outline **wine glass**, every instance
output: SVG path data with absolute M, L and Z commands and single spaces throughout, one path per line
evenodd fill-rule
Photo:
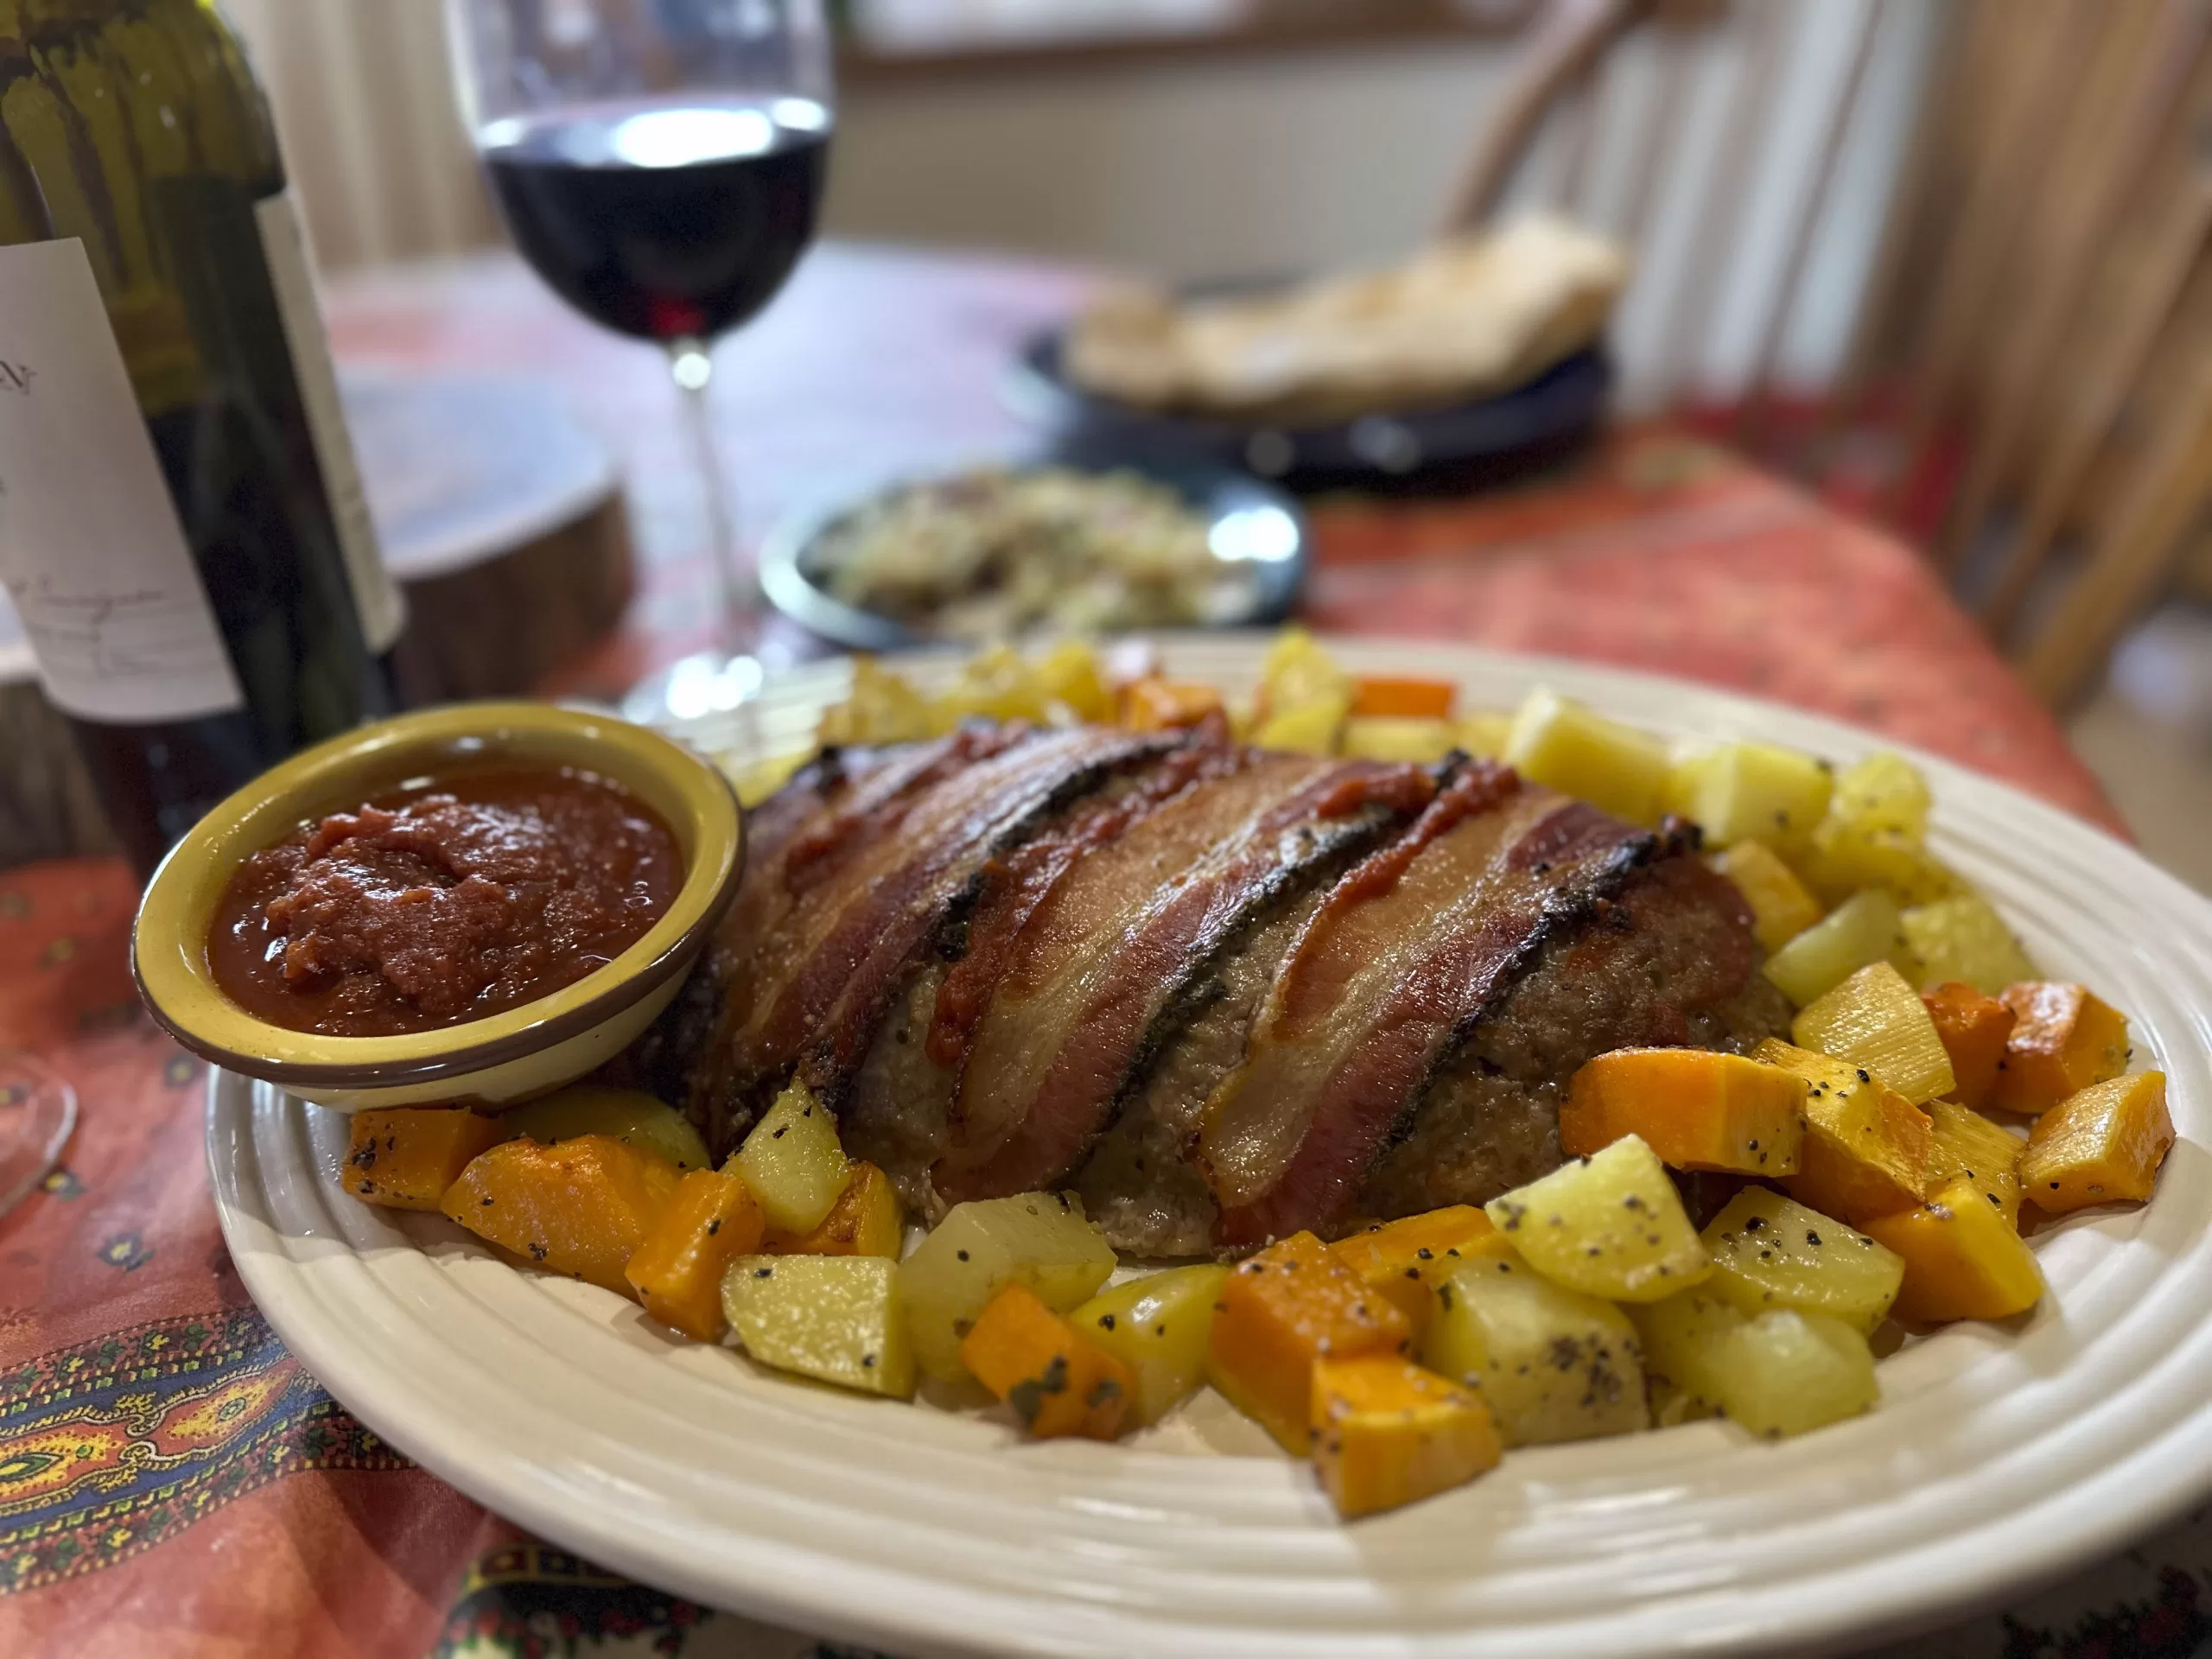
M 56 1163 L 75 1123 L 78 1103 L 74 1090 L 64 1078 L 32 1056 L 16 1050 L 0 1049 L 0 1216 L 4 1216 L 42 1180 Z
M 731 492 L 718 456 L 709 402 L 714 342 L 758 314 L 779 289 L 813 236 L 834 118 L 831 40 L 819 0 L 447 0 L 464 116 L 514 245 L 551 289 L 592 321 L 666 349 L 707 500 L 718 604 L 715 651 L 687 659 L 634 690 L 624 705 L 632 718 L 694 715 L 734 706 L 760 686 L 760 664 L 742 655 L 758 613 L 757 579 L 741 561 Z

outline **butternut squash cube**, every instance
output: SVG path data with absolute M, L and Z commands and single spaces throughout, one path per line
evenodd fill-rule
M 1515 1446 L 1555 1443 L 1630 1432 L 1647 1427 L 1647 1400 L 1637 1338 L 1628 1315 L 1610 1301 L 1565 1288 L 1536 1274 L 1517 1255 L 1465 1262 L 1437 1290 L 1437 1312 L 1423 1344 L 1422 1359 L 1429 1368 L 1483 1395 L 1504 1444 Z
M 741 1255 L 729 1266 L 722 1284 L 723 1307 L 733 1331 L 752 1357 L 767 1365 L 852 1389 L 902 1399 L 911 1397 L 916 1383 L 913 1352 L 898 1294 L 896 1263 L 874 1256 L 767 1256 Z
M 1235 1266 L 1223 1284 L 1209 1340 L 1208 1377 L 1230 1402 L 1262 1425 L 1285 1449 L 1302 1457 L 1310 1450 L 1312 1367 L 1316 1360 L 1378 1353 L 1403 1356 L 1411 1349 L 1410 1324 L 1395 1304 L 1374 1293 L 1312 1232 L 1299 1232 Z
M 2011 984 L 2037 977 L 2037 969 L 2006 924 L 1986 900 L 1972 893 L 1961 893 L 1904 911 L 1899 923 L 1907 944 L 1924 967 L 1923 986 L 1958 981 L 1993 997 Z
M 351 1117 L 349 1147 L 340 1180 L 346 1191 L 366 1202 L 387 1207 L 428 1211 L 439 1211 L 444 1193 L 476 1157 L 506 1136 L 499 1120 L 459 1108 L 401 1108 L 360 1110 Z
M 1786 942 L 1763 966 L 1767 977 L 1800 1007 L 1811 1002 L 1861 968 L 1878 961 L 1907 959 L 1899 927 L 1899 912 L 1894 897 L 1878 887 L 1854 894 L 1821 920 Z
M 1805 1123 L 1806 1081 L 1794 1073 L 1732 1054 L 1684 1048 L 1622 1049 L 1595 1057 L 1576 1071 L 1560 1116 L 1560 1145 L 1568 1155 L 1590 1155 L 1631 1134 L 1641 1138 L 1664 1164 L 1675 1168 L 1777 1176 L 1796 1173 Z
M 851 1179 L 852 1167 L 843 1154 L 830 1113 L 818 1104 L 804 1084 L 795 1082 L 785 1088 L 747 1136 L 731 1161 L 759 1201 L 771 1227 L 782 1232 L 803 1234 L 811 1231 L 827 1217 Z
M 933 1376 L 953 1382 L 964 1375 L 958 1346 L 983 1308 L 1007 1283 L 1023 1283 L 1054 1310 L 1071 1309 L 1096 1293 L 1113 1273 L 1117 1259 L 1100 1230 L 1086 1218 L 1080 1199 L 1068 1194 L 1031 1193 L 957 1205 L 899 1266 L 900 1291 L 919 1364 Z
M 1916 1206 L 1922 1201 L 1933 1128 L 1928 1116 L 1882 1082 L 1869 1069 L 1769 1039 L 1754 1050 L 1753 1058 L 1796 1072 L 1810 1084 L 1806 1104 L 1808 1126 L 1796 1173 L 1779 1183 L 1801 1203 L 1863 1229 L 1870 1217 Z
M 902 1252 L 905 1235 L 904 1214 L 899 1196 L 887 1173 L 870 1162 L 855 1161 L 846 1186 L 823 1219 L 811 1230 L 801 1234 L 771 1230 L 759 1248 L 769 1254 L 883 1256 L 896 1261 Z
M 2152 1198 L 2158 1171 L 2175 1139 L 2163 1072 L 2149 1071 L 2110 1079 L 2082 1090 L 2037 1119 L 2019 1166 L 2020 1181 L 2039 1209 L 2056 1214 L 2115 1201 L 2142 1202 Z
M 1967 1108 L 1978 1109 L 1993 1098 L 2016 1016 L 2004 1003 L 1965 982 L 1948 981 L 1923 995 L 1923 1002 L 1951 1060 L 1955 1085 L 1949 1096 Z
M 1053 646 L 1033 666 L 1034 678 L 1047 701 L 1061 703 L 1085 722 L 1104 722 L 1113 715 L 1113 700 L 1107 690 L 1104 677 L 1096 653 L 1081 642 L 1070 640 Z
M 1682 1207 L 1678 1190 L 1649 1147 L 1632 1134 L 1492 1201 L 1485 1207 L 1494 1224 L 1535 1271 L 1568 1288 L 1620 1301 L 1653 1301 L 1699 1281 L 1710 1271 L 1711 1261 Z
M 1332 1252 L 1376 1293 L 1395 1303 L 1408 1318 L 1417 1343 L 1426 1332 L 1434 1310 L 1435 1288 L 1465 1262 L 1478 1256 L 1503 1256 L 1513 1253 L 1483 1209 L 1457 1205 L 1370 1227 L 1332 1244 Z
M 546 1147 L 531 1139 L 512 1140 L 492 1147 L 471 1162 L 445 1193 L 441 1207 L 447 1217 L 531 1265 L 591 1282 L 627 1296 L 633 1293 L 624 1271 L 634 1253 L 659 1223 L 682 1177 L 675 1165 L 632 1143 L 594 1134 Z
M 1894 1310 L 1902 1318 L 1929 1323 L 1966 1319 L 1999 1319 L 2028 1310 L 2040 1300 L 2044 1284 L 2033 1253 L 1975 1184 L 1959 1180 L 1942 1189 L 1923 1206 L 1868 1220 L 1864 1230 L 1905 1260 L 1904 1277 Z
M 1220 1291 L 1229 1270 L 1221 1265 L 1204 1263 L 1157 1272 L 1105 1290 L 1067 1315 L 1070 1322 L 1084 1338 L 1127 1365 L 1137 1378 L 1132 1418 L 1141 1425 L 1157 1422 L 1205 1381 L 1207 1346 Z
M 2000 998 L 2016 1016 L 1993 1103 L 2001 1109 L 2026 1115 L 2040 1114 L 2093 1084 L 2118 1077 L 2125 1071 L 2130 1054 L 2126 1018 L 2076 983 L 2027 982 L 2008 987 Z
M 1402 1357 L 1371 1354 L 1351 1359 L 1318 1361 L 1313 1369 L 1312 1426 L 1315 1470 L 1340 1515 L 1348 1519 L 1402 1506 L 1464 1484 L 1499 1463 L 1503 1451 L 1489 1411 L 1479 1397 Z
M 1453 724 L 1444 719 L 1356 715 L 1344 722 L 1340 751 L 1346 755 L 1388 761 L 1427 764 L 1440 760 L 1457 746 Z
M 1699 823 L 1709 845 L 1723 849 L 1756 838 L 1786 851 L 1803 848 L 1827 812 L 1834 785 L 1833 769 L 1808 755 L 1770 744 L 1736 741 L 1688 755 L 1673 767 L 1666 792 L 1669 809 Z
M 1449 721 L 1458 694 L 1457 685 L 1452 681 L 1412 677 L 1360 677 L 1354 681 L 1351 714 L 1356 718 L 1383 718 Z
M 1863 1334 L 1879 1325 L 1897 1296 L 1904 1268 L 1901 1259 L 1869 1236 L 1770 1189 L 1752 1185 L 1738 1192 L 1700 1234 L 1714 1262 L 1714 1271 L 1704 1287 L 1752 1318 L 1776 1307 L 1837 1319 Z
M 1514 716 L 1503 711 L 1477 711 L 1462 716 L 1454 725 L 1457 746 L 1472 757 L 1502 759 L 1511 735 Z
M 588 1135 L 601 1135 L 630 1142 L 684 1169 L 711 1168 L 715 1164 L 697 1128 L 680 1113 L 649 1093 L 579 1083 L 500 1114 L 504 1139 L 524 1135 L 549 1145 Z
M 1882 961 L 1865 967 L 1801 1010 L 1791 1025 L 1795 1045 L 1866 1069 L 1916 1105 L 1952 1091 L 1955 1081 L 1949 1057 L 1930 1015 L 1914 988 L 1891 963 Z
M 1143 732 L 1176 729 L 1196 726 L 1208 715 L 1223 710 L 1224 702 L 1220 690 L 1213 685 L 1154 678 L 1141 679 L 1123 690 L 1122 724 L 1130 730 Z
M 1708 858 L 1709 865 L 1735 886 L 1752 914 L 1754 933 L 1763 950 L 1772 954 L 1822 918 L 1822 907 L 1815 897 L 1777 853 L 1761 840 L 1745 839 Z
M 731 1262 L 758 1249 L 766 1220 L 749 1188 L 734 1170 L 695 1169 L 683 1173 L 666 1209 L 626 1264 L 625 1276 L 648 1314 L 701 1342 L 718 1341 L 726 1325 L 721 1297 L 722 1281 Z
M 1136 1392 L 1136 1376 L 1128 1366 L 1079 1335 L 1074 1325 L 1048 1307 L 1027 1287 L 1009 1283 L 987 1305 L 960 1345 L 965 1368 L 1016 1413 L 1026 1431 L 1037 1439 L 1076 1436 L 1110 1441 L 1120 1433 Z
M 1925 1106 L 1932 1124 L 1931 1151 L 1927 1179 L 1928 1191 L 1936 1192 L 1961 1181 L 1970 1183 L 2017 1229 L 2023 1190 L 2019 1170 L 2026 1143 L 2019 1137 L 1980 1115 L 1948 1101 L 1933 1101 Z
M 1670 766 L 1667 747 L 1656 739 L 1604 717 L 1545 687 L 1529 693 L 1518 711 L 1503 759 L 1529 780 L 1582 799 L 1634 824 L 1657 823 Z

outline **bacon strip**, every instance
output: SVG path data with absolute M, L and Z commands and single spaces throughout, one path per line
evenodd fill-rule
M 957 1147 L 934 1172 L 938 1191 L 950 1201 L 1030 1190 L 1065 1177 L 1103 1131 L 1146 1055 L 1212 958 L 1266 904 L 1294 889 L 1308 873 L 1416 811 L 1434 794 L 1434 779 L 1415 767 L 1281 755 L 1245 755 L 1231 774 L 1208 780 L 1145 817 L 1063 882 L 1026 928 L 974 1042 L 958 1090 Z
M 1325 1232 L 1346 1218 L 1369 1167 L 1406 1128 L 1427 1079 L 1536 955 L 1554 926 L 1588 912 L 1657 848 L 1657 838 L 1544 791 L 1528 788 L 1497 799 L 1495 782 L 1471 772 L 1453 787 L 1466 793 L 1466 809 L 1383 881 L 1373 866 L 1398 854 L 1389 848 L 1347 875 L 1293 950 L 1243 1063 L 1207 1104 L 1200 1146 L 1201 1166 L 1222 1206 L 1216 1241 L 1236 1247 L 1309 1228 Z

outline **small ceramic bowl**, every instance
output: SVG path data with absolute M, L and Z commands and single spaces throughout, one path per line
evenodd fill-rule
M 209 812 L 168 855 L 150 880 L 133 929 L 133 969 L 141 994 L 160 1023 L 189 1050 L 231 1071 L 269 1082 L 307 1100 L 346 1111 L 435 1102 L 502 1106 L 531 1098 L 586 1075 L 637 1038 L 671 1000 L 736 892 L 743 865 L 743 818 L 728 783 L 709 762 L 664 736 L 617 719 L 538 703 L 497 702 L 448 706 L 371 725 L 298 754 L 264 774 Z M 580 980 L 516 1008 L 437 1030 L 385 1037 L 331 1037 L 271 1025 L 246 1014 L 216 987 L 206 949 L 218 902 L 240 862 L 312 820 L 455 763 L 492 760 L 588 770 L 615 782 L 655 810 L 676 835 L 686 875 L 665 915 L 618 958 Z

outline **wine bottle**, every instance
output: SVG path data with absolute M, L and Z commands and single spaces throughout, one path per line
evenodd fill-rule
M 341 412 L 303 238 L 264 97 L 237 40 L 209 0 L 0 0 L 0 578 L 20 615 L 48 699 L 69 718 L 119 838 L 142 874 L 214 803 L 287 754 L 395 707 L 390 653 L 404 623 L 399 598 L 382 563 Z

